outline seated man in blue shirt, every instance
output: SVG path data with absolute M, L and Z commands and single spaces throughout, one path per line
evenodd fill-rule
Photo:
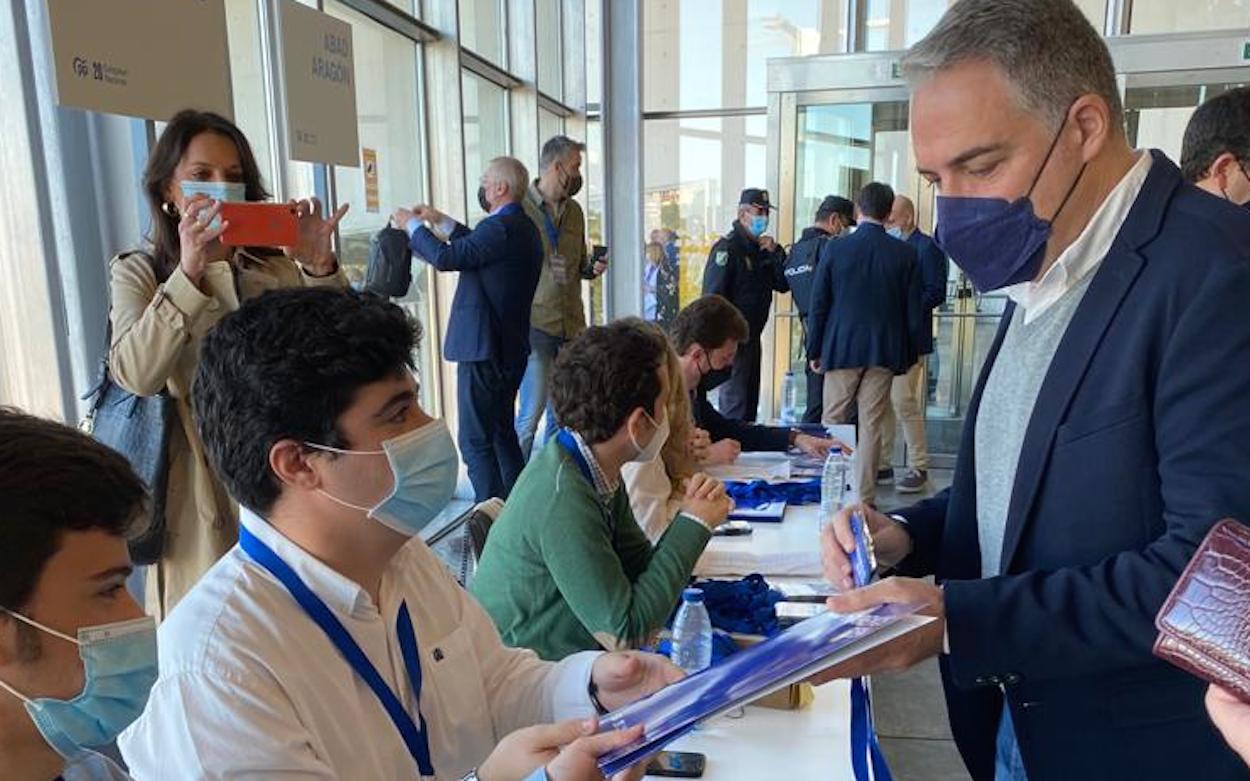
M 157 673 L 155 624 L 124 589 L 132 568 L 124 534 L 143 511 L 145 489 L 125 458 L 75 429 L 0 408 L 0 595 L 0 775 L 15 781 L 81 781 L 129 778 L 113 762 L 90 749 L 108 745 L 142 711 Z
M 480 180 L 477 200 L 487 215 L 472 231 L 428 205 L 395 211 L 394 226 L 407 228 L 413 253 L 440 271 L 456 271 L 460 274 L 445 341 L 444 358 L 457 363 L 458 443 L 478 502 L 494 497 L 506 498 L 525 464 L 514 424 L 515 401 L 528 362 L 531 307 L 541 270 L 543 251 L 539 231 L 520 204 L 529 182 L 526 167 L 513 157 L 493 158 Z M 451 239 L 445 242 L 420 222 L 424 220 Z

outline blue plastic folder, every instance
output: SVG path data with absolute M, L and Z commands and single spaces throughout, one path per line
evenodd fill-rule
M 727 658 L 724 662 L 673 684 L 644 699 L 601 718 L 601 731 L 628 728 L 640 723 L 646 725 L 643 737 L 637 742 L 600 757 L 599 768 L 608 776 L 627 768 L 689 732 L 697 724 L 752 701 L 915 628 L 928 622 L 913 616 L 919 605 L 884 605 L 871 611 L 846 615 L 827 613 L 805 620 L 773 638 Z

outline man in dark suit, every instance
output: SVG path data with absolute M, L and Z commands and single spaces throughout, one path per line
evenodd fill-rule
M 458 442 L 477 499 L 506 498 L 525 464 L 514 425 L 515 402 L 528 360 L 531 306 L 540 275 L 543 252 L 539 231 L 520 206 L 528 185 L 528 172 L 520 161 L 505 156 L 491 161 L 481 179 L 478 195 L 479 204 L 488 215 L 472 231 L 427 205 L 395 212 L 393 223 L 409 230 L 412 252 L 440 271 L 460 271 L 444 348 L 444 358 L 457 363 Z M 451 239 L 445 242 L 421 222 L 427 222 Z
M 854 404 L 858 409 L 856 469 L 859 497 L 866 505 L 874 502 L 882 423 L 888 406 L 892 381 L 916 362 L 923 320 L 920 276 L 914 248 L 887 235 L 883 223 L 889 216 L 895 196 L 890 186 L 871 182 L 857 196 L 858 226 L 851 235 L 824 244 L 813 285 L 806 351 L 812 370 L 824 374 L 822 423 L 846 423 Z
M 748 322 L 750 330 L 748 339 L 741 344 L 736 361 L 719 391 L 719 410 L 728 418 L 753 423 L 757 418 L 760 391 L 762 350 L 761 335 L 768 321 L 774 291 L 783 293 L 787 289 L 781 271 L 787 254 L 767 232 L 772 207 L 767 190 L 748 188 L 741 192 L 737 215 L 730 232 L 718 239 L 711 249 L 704 271 L 702 295 L 719 294 L 736 306 Z
M 929 355 L 934 354 L 933 311 L 945 301 L 949 261 L 932 239 L 917 227 L 914 203 L 906 196 L 896 195 L 886 230 L 890 235 L 908 243 L 916 250 L 921 279 L 923 313 L 926 325 L 920 332 L 918 348 L 919 358 L 905 374 L 894 378 L 882 430 L 882 454 L 878 477 L 888 482 L 893 479 L 892 459 L 897 423 L 901 421 L 908 450 L 908 468 L 895 487 L 901 493 L 919 493 L 927 484 L 929 463 L 925 425 L 925 411 L 928 395 Z
M 1243 86 L 1229 90 L 1209 99 L 1194 112 L 1185 131 L 1180 163 L 1184 177 L 1198 187 L 1233 203 L 1244 206 L 1250 205 L 1250 87 Z
M 711 443 L 703 462 L 706 466 L 732 463 L 741 452 L 786 452 L 793 447 L 808 455 L 824 458 L 835 440 L 805 434 L 796 429 L 762 425 L 728 418 L 717 411 L 707 399 L 705 390 L 701 387 L 703 378 L 712 373 L 729 369 L 734 365 L 739 345 L 749 338 L 749 325 L 737 308 L 721 295 L 708 295 L 698 299 L 677 313 L 671 332 L 673 345 L 678 355 L 686 388 L 690 394 L 692 413 L 696 427 L 706 432 Z
M 953 733 L 973 779 L 1133 779 L 1137 781 L 1245 779 L 1247 771 L 1223 743 L 1203 712 L 1203 682 L 1153 657 L 1154 617 L 1205 532 L 1221 517 L 1250 518 L 1250 317 L 1250 215 L 1185 183 L 1175 165 L 1160 152 L 1134 151 L 1127 141 L 1115 71 L 1106 44 L 1075 4 L 1053 0 L 962 0 L 903 58 L 903 73 L 912 85 L 912 135 L 919 172 L 939 188 L 936 240 L 981 291 L 1003 289 L 1011 299 L 973 394 L 951 489 L 892 517 L 865 512 L 880 563 L 904 574 L 831 599 L 831 608 L 845 612 L 888 602 L 923 603 L 937 621 L 835 672 L 846 676 L 902 668 L 939 654 Z M 827 575 L 845 586 L 849 529 L 845 512 L 836 518 L 823 544 Z

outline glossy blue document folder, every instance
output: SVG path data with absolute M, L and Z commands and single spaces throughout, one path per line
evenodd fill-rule
M 827 613 L 805 620 L 771 639 L 729 657 L 720 664 L 689 677 L 602 718 L 601 730 L 621 729 L 644 723 L 645 735 L 638 742 L 602 756 L 599 762 L 600 769 L 609 776 L 634 764 L 690 731 L 696 724 L 754 700 L 879 644 L 871 639 L 880 634 L 880 643 L 926 623 L 911 617 L 919 605 L 886 605 L 864 613 L 846 615 Z

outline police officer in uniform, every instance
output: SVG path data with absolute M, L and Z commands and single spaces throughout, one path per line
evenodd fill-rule
M 807 315 L 810 308 L 813 280 L 821 249 L 826 240 L 838 237 L 856 224 L 853 202 L 845 198 L 831 195 L 823 199 L 816 212 L 813 225 L 803 230 L 799 240 L 792 245 L 784 265 L 784 279 L 793 297 L 795 307 L 804 330 L 804 341 L 807 333 Z M 812 371 L 810 367 L 805 365 L 807 392 L 806 408 L 802 418 L 802 423 L 813 424 L 820 423 L 822 414 L 823 376 Z
M 782 273 L 786 254 L 772 237 L 764 234 L 769 224 L 769 213 L 772 209 L 767 190 L 748 188 L 741 192 L 737 217 L 730 231 L 713 245 L 705 269 L 702 290 L 703 295 L 717 294 L 729 299 L 740 311 L 749 324 L 749 339 L 740 345 L 729 377 L 720 388 L 719 405 L 721 414 L 730 419 L 754 422 L 757 416 L 761 371 L 761 334 L 768 320 L 773 291 L 786 292 L 788 288 Z

